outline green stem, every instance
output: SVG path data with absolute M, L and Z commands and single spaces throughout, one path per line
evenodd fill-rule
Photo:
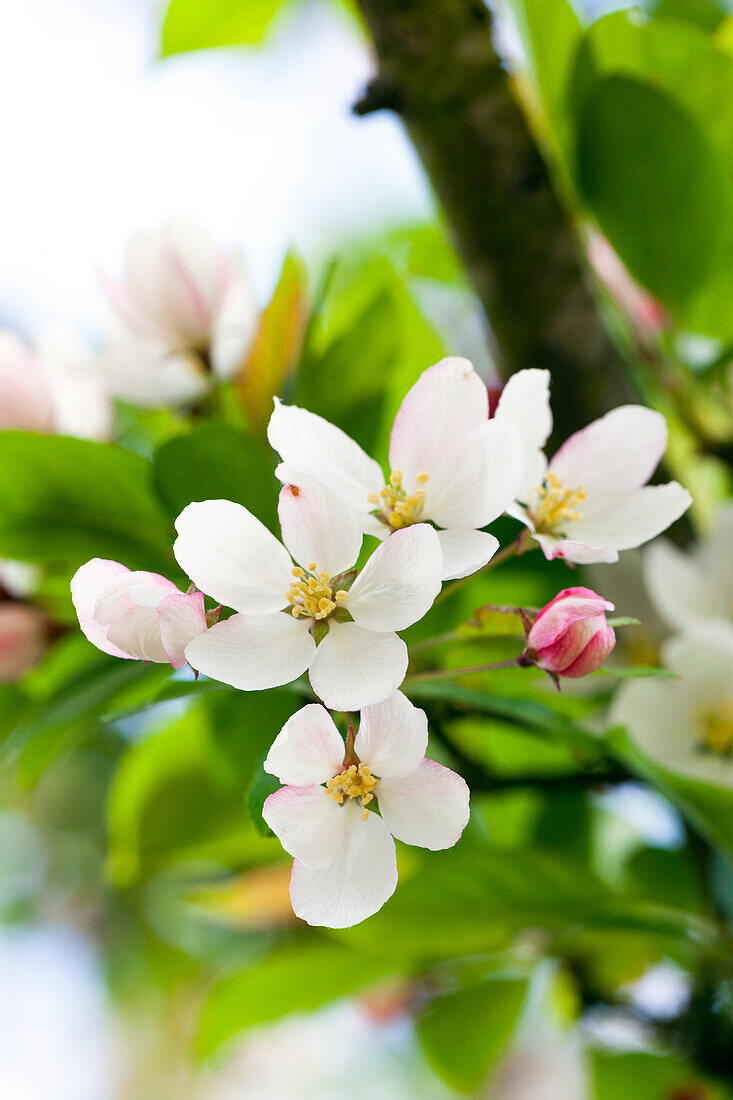
M 430 670 L 408 674 L 404 682 L 414 682 L 420 680 L 454 677 L 494 670 L 522 667 L 519 662 L 521 658 L 517 657 L 511 659 L 482 665 L 452 669 L 440 669 Z

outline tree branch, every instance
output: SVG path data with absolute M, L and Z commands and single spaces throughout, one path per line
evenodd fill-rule
M 375 46 L 379 73 L 356 108 L 358 114 L 387 107 L 400 114 L 445 211 L 453 237 L 494 332 L 498 367 L 505 378 L 524 367 L 547 367 L 554 373 L 556 431 L 560 439 L 633 395 L 625 365 L 605 330 L 593 296 L 589 274 L 568 213 L 559 201 L 548 169 L 513 92 L 510 78 L 494 48 L 490 12 L 482 0 L 357 0 Z

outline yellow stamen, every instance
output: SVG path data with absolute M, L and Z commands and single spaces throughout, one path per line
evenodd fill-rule
M 561 479 L 549 471 L 543 485 L 536 490 L 537 500 L 531 515 L 537 532 L 545 534 L 561 534 L 565 523 L 582 520 L 582 512 L 579 507 L 586 498 L 585 490 L 581 487 L 569 489 L 565 488 Z
M 315 572 L 317 568 L 315 563 L 310 563 L 309 572 L 295 567 L 292 572 L 295 579 L 286 593 L 291 613 L 295 617 L 306 616 L 318 621 L 326 619 L 337 606 L 337 601 L 341 602 L 346 599 L 348 594 L 344 589 L 334 595 L 329 576 L 325 571 Z
M 374 796 L 372 792 L 379 782 L 378 778 L 372 775 L 371 768 L 363 763 L 353 764 L 326 782 L 326 788 L 334 800 L 339 804 L 343 804 L 345 799 L 358 799 L 363 807 L 362 819 L 366 820 L 368 816 L 367 806 Z
M 722 756 L 727 757 L 733 755 L 733 702 L 725 701 L 718 705 L 703 709 L 697 716 L 698 728 L 701 734 L 701 745 L 704 750 Z
M 396 469 L 391 472 L 388 483 L 381 489 L 379 494 L 369 494 L 368 501 L 380 507 L 382 515 L 389 526 L 395 531 L 419 522 L 424 506 L 426 492 L 422 489 L 417 489 L 409 495 L 402 485 L 403 474 L 401 470 Z M 429 479 L 429 474 L 422 470 L 416 476 L 415 480 L 418 485 L 425 485 Z

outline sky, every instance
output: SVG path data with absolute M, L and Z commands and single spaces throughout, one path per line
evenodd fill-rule
M 432 205 L 417 159 L 395 119 L 384 113 L 359 121 L 349 111 L 373 68 L 367 49 L 343 15 L 317 2 L 278 25 L 264 50 L 208 50 L 157 61 L 160 8 L 153 0 L 11 0 L 3 8 L 3 34 L 0 38 L 0 96 L 5 107 L 3 134 L 7 153 L 0 198 L 0 323 L 11 324 L 30 337 L 51 326 L 94 336 L 101 306 L 98 272 L 117 273 L 126 238 L 139 229 L 155 229 L 169 214 L 188 213 L 209 228 L 222 244 L 239 243 L 245 250 L 259 298 L 264 301 L 285 250 L 294 242 L 309 255 L 319 254 L 361 229 L 428 216 Z

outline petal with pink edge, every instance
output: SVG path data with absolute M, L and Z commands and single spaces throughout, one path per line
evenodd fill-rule
M 290 890 L 294 913 L 309 924 L 334 928 L 345 928 L 356 924 L 377 912 L 393 893 L 397 884 L 396 856 L 394 843 L 382 819 L 374 813 L 367 813 L 367 820 L 362 820 L 360 806 L 352 802 L 343 806 L 342 813 L 346 818 L 344 840 L 334 861 L 327 867 L 315 870 L 296 860 L 292 870 Z
M 302 787 L 286 786 L 268 797 L 263 804 L 262 816 L 279 840 L 285 850 L 309 868 L 324 868 L 333 863 L 343 842 L 347 819 L 344 806 L 339 805 L 324 787 L 316 785 Z
M 389 778 L 381 781 L 375 790 L 383 820 L 391 833 L 405 843 L 435 850 L 449 848 L 457 842 L 468 820 L 469 814 L 469 788 L 461 777 L 446 767 L 426 759 L 412 775 L 398 778 Z
M 287 606 L 286 593 L 292 581 L 292 562 L 286 550 L 270 531 L 243 506 L 226 500 L 210 500 L 189 504 L 181 513 L 175 523 L 178 536 L 173 549 L 178 563 L 198 588 L 219 602 L 247 614 L 256 615 L 278 611 Z
M 331 710 L 356 710 L 381 701 L 394 692 L 403 681 L 408 665 L 407 646 L 397 635 L 391 632 L 377 633 L 365 630 L 355 623 L 332 623 L 328 634 L 320 644 L 310 665 L 309 676 L 314 692 Z
M 294 786 L 307 786 L 324 782 L 342 770 L 345 748 L 344 742 L 327 710 L 319 704 L 308 704 L 299 710 L 287 721 L 271 746 L 264 764 L 265 771 L 276 776 L 282 783 Z
M 382 702 L 363 708 L 360 717 L 360 727 L 355 739 L 355 750 L 360 759 L 371 768 L 373 773 L 380 777 L 398 777 L 413 774 L 424 758 L 428 740 L 428 727 L 426 713 L 417 707 L 401 692 L 397 691 Z
M 284 405 L 275 397 L 275 407 L 268 426 L 268 439 L 273 449 L 279 453 L 290 476 L 310 477 L 346 498 L 359 513 L 368 513 L 374 506 L 368 502 L 368 495 L 379 491 L 384 482 L 383 472 L 378 464 L 366 454 L 358 444 L 339 428 L 317 415 L 296 406 Z
M 110 642 L 108 638 L 108 625 L 101 624 L 94 617 L 94 609 L 100 592 L 130 575 L 130 570 L 120 563 L 105 559 L 94 558 L 79 568 L 70 583 L 72 599 L 79 621 L 81 630 L 90 642 L 104 652 L 117 657 L 131 659 L 131 655 Z
M 108 640 L 135 659 L 157 663 L 169 663 L 169 657 L 162 644 L 158 620 L 157 607 L 137 607 L 125 613 L 108 626 Z
M 334 576 L 352 567 L 357 560 L 363 539 L 361 526 L 357 513 L 348 501 L 310 479 L 300 479 L 296 483 L 283 485 L 279 497 L 278 510 L 284 544 L 294 559 L 307 570 L 312 562 L 318 569 Z
M 368 630 L 379 631 L 391 631 L 405 629 L 424 616 L 432 605 L 440 589 L 443 569 L 443 560 L 439 541 L 435 530 L 426 524 L 417 524 L 394 533 L 376 549 L 351 587 L 345 605 L 356 623 Z
M 667 441 L 667 426 L 665 418 L 661 414 L 642 406 L 627 405 L 615 409 L 570 437 L 551 460 L 549 468 L 569 488 L 583 487 L 589 497 L 597 493 L 623 494 L 639 488 L 647 482 L 664 453 Z
M 395 418 L 390 439 L 389 457 L 392 470 L 400 470 L 409 484 L 413 483 L 417 474 L 424 471 L 432 477 L 434 470 L 466 435 L 488 420 L 488 393 L 485 384 L 476 373 L 468 360 L 452 356 L 443 360 L 426 370 L 407 393 Z
M 315 644 L 304 622 L 299 622 L 291 616 L 282 614 L 267 616 L 235 615 L 196 636 L 186 647 L 185 655 L 192 668 L 212 678 L 242 690 L 262 690 L 291 682 L 306 670 L 315 652 Z
M 161 642 L 174 669 L 178 669 L 186 663 L 185 648 L 197 635 L 207 629 L 204 595 L 199 592 L 189 594 L 176 593 L 166 597 L 158 604 L 157 611 Z

